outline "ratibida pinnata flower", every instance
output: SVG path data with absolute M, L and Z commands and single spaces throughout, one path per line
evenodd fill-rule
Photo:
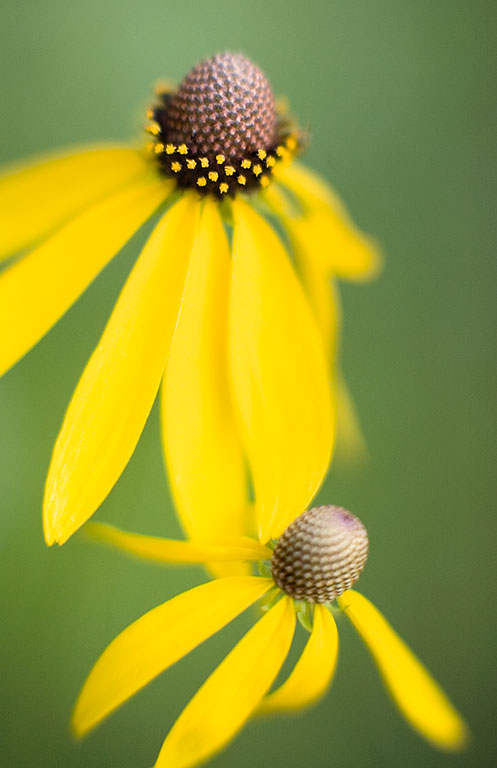
M 136 231 L 155 215 L 155 226 L 128 278 L 70 402 L 54 450 L 46 484 L 43 518 L 47 544 L 64 543 L 94 512 L 110 492 L 131 457 L 161 385 L 162 439 L 172 492 L 186 533 L 193 538 L 241 532 L 248 512 L 247 466 L 258 498 L 273 511 L 270 519 L 260 507 L 255 512 L 262 540 L 279 535 L 314 494 L 328 468 L 335 440 L 335 421 L 351 411 L 337 366 L 337 305 L 330 281 L 335 277 L 356 280 L 372 276 L 379 266 L 375 243 L 357 231 L 335 194 L 318 175 L 294 161 L 308 139 L 283 106 L 278 104 L 263 72 L 243 55 L 226 53 L 201 61 L 176 88 L 159 88 L 146 116 L 147 140 L 135 145 L 106 145 L 75 149 L 5 172 L 0 179 L 0 258 L 8 260 L 0 276 L 0 375 L 6 372 L 46 334 Z
M 305 511 L 290 524 L 279 539 L 268 546 L 250 537 L 203 542 L 175 541 L 124 532 L 104 524 L 89 524 L 86 530 L 92 538 L 138 556 L 164 563 L 258 563 L 259 574 L 219 578 L 190 590 L 149 611 L 117 636 L 100 657 L 85 683 L 75 707 L 72 724 L 76 737 L 83 737 L 115 709 L 146 684 L 258 601 L 263 614 L 205 681 L 172 726 L 161 748 L 154 768 L 188 768 L 204 762 L 229 743 L 250 717 L 303 709 L 319 701 L 331 684 L 338 656 L 337 620 L 349 619 L 372 654 L 389 695 L 409 724 L 436 748 L 448 751 L 462 750 L 468 739 L 468 727 L 432 677 L 369 599 L 352 589 L 365 566 L 369 546 L 367 530 L 359 519 L 344 508 L 327 505 Z M 302 653 L 285 682 L 270 690 L 290 649 L 298 618 L 309 634 Z

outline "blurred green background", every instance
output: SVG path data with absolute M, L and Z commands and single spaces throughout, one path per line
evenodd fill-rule
M 343 285 L 345 316 L 344 367 L 359 409 L 370 452 L 370 462 L 355 468 L 337 460 L 318 500 L 346 505 L 362 517 L 371 534 L 371 557 L 359 587 L 376 602 L 437 676 L 466 716 L 475 734 L 471 749 L 459 757 L 432 751 L 409 730 L 386 697 L 367 653 L 351 630 L 343 626 L 339 667 L 333 690 L 317 708 L 301 716 L 251 723 L 229 750 L 212 761 L 217 768 L 259 766 L 494 766 L 496 677 L 495 642 L 495 386 L 496 382 L 495 293 L 495 82 L 491 79 L 497 17 L 495 2 L 460 0 L 313 0 L 193 1 L 3 0 L 0 11 L 1 90 L 0 155 L 1 162 L 67 144 L 135 135 L 154 80 L 161 76 L 179 78 L 200 58 L 224 49 L 244 51 L 265 69 L 277 93 L 287 94 L 298 118 L 312 127 L 312 144 L 305 159 L 337 185 L 359 223 L 382 241 L 388 261 L 380 281 L 370 286 Z M 65 406 L 137 252 L 136 238 L 42 343 L 0 382 L 1 630 L 0 764 L 20 768 L 151 766 L 169 726 L 202 680 L 241 633 L 246 617 L 221 633 L 127 704 L 81 746 L 73 745 L 66 728 L 72 704 L 89 667 L 114 635 L 148 609 L 204 578 L 200 569 L 174 570 L 135 562 L 75 538 L 61 550 L 46 550 L 42 537 L 40 510 L 44 477 Z M 132 462 L 96 517 L 144 531 L 178 535 L 160 459 L 157 412 L 155 408 Z

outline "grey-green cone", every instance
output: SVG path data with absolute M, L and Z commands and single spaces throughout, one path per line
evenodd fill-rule
M 276 545 L 272 560 L 272 571 L 273 579 L 280 588 L 294 599 L 317 603 L 325 603 L 333 600 L 347 590 L 358 580 L 367 559 L 369 546 L 367 531 L 359 519 L 344 508 L 327 505 L 307 510 L 295 520 L 285 531 Z

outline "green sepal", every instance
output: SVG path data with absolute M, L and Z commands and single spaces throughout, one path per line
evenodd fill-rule
M 299 622 L 307 632 L 312 632 L 313 626 L 313 616 L 314 608 L 313 604 L 303 600 L 295 600 L 294 605 L 297 618 Z
M 272 567 L 271 560 L 262 560 L 257 562 L 257 566 L 258 572 L 261 577 L 268 578 L 272 578 Z
M 233 229 L 234 224 L 233 207 L 230 199 L 225 197 L 221 199 L 219 204 L 219 208 L 224 224 Z
M 263 598 L 260 606 L 262 610 L 266 612 L 273 608 L 282 596 L 282 591 L 277 587 L 273 587 L 267 595 Z

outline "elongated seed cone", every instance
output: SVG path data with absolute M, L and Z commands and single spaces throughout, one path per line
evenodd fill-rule
M 276 545 L 272 560 L 272 571 L 274 580 L 279 587 L 293 598 L 314 603 L 322 603 L 332 601 L 353 585 L 358 579 L 367 559 L 369 545 L 367 531 L 360 520 L 344 508 L 327 505 L 307 510 L 295 520 L 285 531 Z
M 276 141 L 277 129 L 276 107 L 271 87 L 263 72 L 248 59 L 240 54 L 222 53 L 201 62 L 191 70 L 181 83 L 178 90 L 170 100 L 167 117 L 167 139 L 177 145 L 184 143 L 191 148 L 191 153 L 213 158 L 219 153 L 223 154 L 228 162 L 234 162 L 259 149 L 269 147 Z

